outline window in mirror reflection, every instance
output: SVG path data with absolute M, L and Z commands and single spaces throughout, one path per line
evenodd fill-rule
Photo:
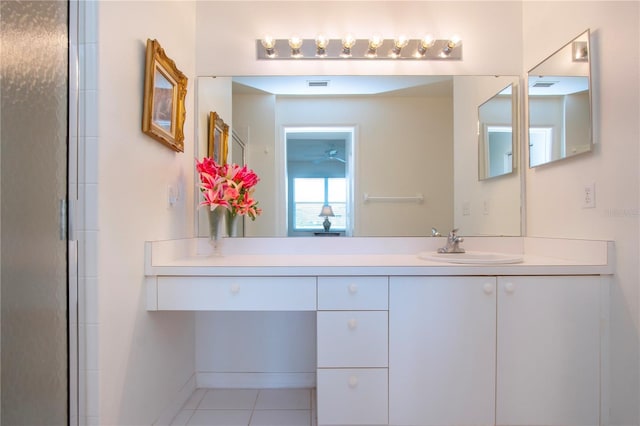
M 323 231 L 323 225 L 324 217 L 319 215 L 324 205 L 330 205 L 335 216 L 331 218 L 331 231 L 344 231 L 346 225 L 345 221 L 346 203 L 346 178 L 296 178 L 293 180 L 294 188 L 293 206 L 292 213 L 293 215 L 294 231 Z

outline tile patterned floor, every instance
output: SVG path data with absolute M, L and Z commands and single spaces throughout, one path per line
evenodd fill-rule
M 172 422 L 172 426 L 316 426 L 315 390 L 311 389 L 197 389 L 191 396 L 181 411 Z

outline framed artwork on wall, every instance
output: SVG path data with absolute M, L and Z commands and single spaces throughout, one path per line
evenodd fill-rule
M 228 147 L 229 127 L 216 112 L 210 112 L 209 118 L 208 135 L 208 157 L 213 158 L 216 163 L 221 164 L 226 164 L 227 161 Z
M 186 116 L 185 101 L 187 90 L 187 78 L 177 67 L 174 61 L 169 58 L 157 40 L 147 39 L 146 55 L 142 128 L 143 132 L 177 152 L 184 152 L 184 124 Z

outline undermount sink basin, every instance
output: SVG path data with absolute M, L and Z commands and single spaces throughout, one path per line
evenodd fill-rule
M 422 259 L 438 262 L 443 262 L 459 264 L 506 264 L 519 263 L 523 261 L 523 256 L 519 254 L 496 253 L 490 252 L 480 252 L 468 251 L 464 253 L 448 253 L 426 252 L 419 253 L 418 257 Z

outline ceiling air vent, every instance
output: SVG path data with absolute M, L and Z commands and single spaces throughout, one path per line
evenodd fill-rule
M 311 81 L 307 81 L 308 87 L 328 87 L 329 83 L 329 81 L 327 80 L 309 80 Z
M 552 86 L 556 84 L 558 82 L 554 81 L 537 81 L 530 87 L 543 88 L 547 88 Z

